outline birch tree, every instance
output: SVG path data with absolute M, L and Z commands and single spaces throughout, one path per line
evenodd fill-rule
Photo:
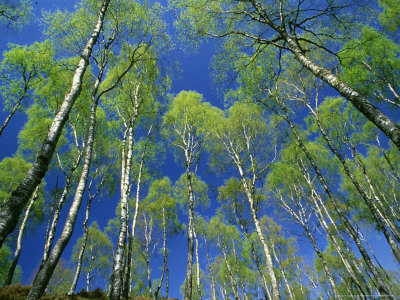
M 153 181 L 149 189 L 149 192 L 145 201 L 149 202 L 151 214 L 159 219 L 157 231 L 162 232 L 162 249 L 161 249 L 163 260 L 161 270 L 161 276 L 157 284 L 154 289 L 154 297 L 158 300 L 160 291 L 167 273 L 168 265 L 168 259 L 167 238 L 179 232 L 181 225 L 178 219 L 176 206 L 177 206 L 176 200 L 172 196 L 173 190 L 168 176 L 161 179 Z
M 221 117 L 210 130 L 215 138 L 215 142 L 210 144 L 210 149 L 215 155 L 214 163 L 232 165 L 236 171 L 246 194 L 247 199 L 253 222 L 260 241 L 263 247 L 263 252 L 266 260 L 266 264 L 271 281 L 274 298 L 279 298 L 280 291 L 274 269 L 274 264 L 271 252 L 260 227 L 257 208 L 256 189 L 262 179 L 265 178 L 266 173 L 276 156 L 276 151 L 274 151 L 274 139 L 273 135 L 269 135 L 265 120 L 262 114 L 262 110 L 254 104 L 247 104 L 237 102 L 230 108 L 227 118 Z
M 184 293 L 184 299 L 191 299 L 192 295 L 192 271 L 194 248 L 194 238 L 193 234 L 194 220 L 194 205 L 193 182 L 196 175 L 198 162 L 200 158 L 201 150 L 203 146 L 203 135 L 197 128 L 198 124 L 206 122 L 208 115 L 208 111 L 211 111 L 208 103 L 204 103 L 201 95 L 195 92 L 189 92 L 183 91 L 174 98 L 167 112 L 164 117 L 165 134 L 175 148 L 176 152 L 178 156 L 185 166 L 185 171 L 187 187 L 188 211 L 188 252 L 185 284 Z
M 237 2 L 228 0 L 205 1 L 189 0 L 187 1 L 172 1 L 173 5 L 179 9 L 179 21 L 177 25 L 184 39 L 195 47 L 202 38 L 218 38 L 223 39 L 224 50 L 217 60 L 226 62 L 237 61 L 239 57 L 247 56 L 248 60 L 243 64 L 235 65 L 239 68 L 243 68 L 256 57 L 271 47 L 279 58 L 288 53 L 313 75 L 327 83 L 355 107 L 362 114 L 377 127 L 400 149 L 400 128 L 393 117 L 385 112 L 383 105 L 375 106 L 377 97 L 368 97 L 348 82 L 344 81 L 337 72 L 331 71 L 340 68 L 340 58 L 337 50 L 348 40 L 353 37 L 352 30 L 356 25 L 360 27 L 367 24 L 368 19 L 361 20 L 362 16 L 356 13 L 356 2 L 341 1 L 331 2 L 319 2 L 316 9 L 314 1 L 274 1 L 270 2 L 251 0 Z
M 18 188 L 12 194 L 7 204 L 3 206 L 0 212 L 0 247 L 5 239 L 14 229 L 17 223 L 22 210 L 25 205 L 28 201 L 36 187 L 44 177 L 46 173 L 62 130 L 67 119 L 70 111 L 76 99 L 80 95 L 82 78 L 87 68 L 92 50 L 97 41 L 103 22 L 109 1 L 105 0 L 100 8 L 97 20 L 91 36 L 83 49 L 80 60 L 73 76 L 73 81 L 69 93 L 65 95 L 64 100 L 49 129 L 40 151 L 32 166 Z

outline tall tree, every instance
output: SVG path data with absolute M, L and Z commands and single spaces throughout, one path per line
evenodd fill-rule
M 222 0 L 207 1 L 201 0 L 172 1 L 175 6 L 181 9 L 178 26 L 185 38 L 195 45 L 197 41 L 204 37 L 224 38 L 225 51 L 217 58 L 225 62 L 231 60 L 235 61 L 239 58 L 247 55 L 250 62 L 268 48 L 274 48 L 277 57 L 287 52 L 312 74 L 328 84 L 346 99 L 369 120 L 376 126 L 400 149 L 400 129 L 395 120 L 384 111 L 384 107 L 379 108 L 372 103 L 377 99 L 367 97 L 341 78 L 339 74 L 331 71 L 339 66 L 338 50 L 346 40 L 352 36 L 352 26 L 365 24 L 368 18 L 361 22 L 362 16 L 356 13 L 357 2 L 339 1 L 320 1 L 316 9 L 313 1 L 280 1 L 267 2 L 255 0 L 240 1 Z M 246 65 L 239 65 L 240 69 Z M 348 17 L 354 15 L 353 19 Z
M 157 300 L 168 269 L 168 259 L 167 238 L 173 234 L 176 234 L 180 229 L 181 225 L 178 220 L 177 214 L 176 201 L 172 196 L 173 190 L 168 176 L 161 179 L 153 181 L 149 189 L 149 192 L 145 201 L 149 202 L 150 209 L 152 215 L 160 219 L 157 230 L 162 231 L 162 253 L 163 259 L 161 277 L 159 280 L 157 285 L 154 290 L 154 296 Z
M 193 182 L 196 174 L 201 151 L 203 144 L 204 134 L 196 128 L 201 124 L 206 122 L 211 109 L 209 103 L 204 103 L 201 95 L 195 92 L 189 92 L 183 91 L 176 96 L 170 105 L 169 109 L 164 116 L 165 136 L 170 139 L 171 143 L 175 148 L 178 156 L 185 166 L 185 171 L 187 187 L 188 211 L 188 252 L 185 284 L 184 293 L 184 299 L 191 299 L 192 295 L 192 272 L 194 244 L 193 228 L 194 226 L 194 205 Z
M 270 166 L 276 157 L 276 145 L 274 149 L 275 138 L 272 133 L 272 128 L 268 128 L 261 108 L 255 104 L 251 104 L 236 102 L 229 110 L 227 117 L 219 117 L 214 124 L 209 130 L 213 133 L 215 140 L 210 142 L 210 149 L 214 155 L 213 163 L 217 165 L 224 165 L 228 166 L 233 165 L 237 172 L 246 195 L 253 222 L 260 241 L 262 245 L 268 271 L 271 281 L 274 299 L 278 299 L 280 294 L 280 289 L 275 275 L 273 259 L 270 248 L 267 243 L 260 227 L 258 212 L 259 204 L 256 195 L 258 186 L 265 176 Z
M 65 95 L 64 100 L 49 129 L 40 151 L 32 166 L 18 188 L 12 194 L 7 204 L 2 207 L 0 213 L 0 247 L 5 239 L 14 229 L 17 223 L 22 210 L 25 205 L 28 201 L 37 185 L 41 182 L 46 173 L 62 130 L 74 103 L 81 91 L 82 85 L 82 78 L 87 68 L 92 50 L 97 41 L 102 26 L 106 11 L 110 1 L 104 0 L 100 9 L 95 27 L 91 36 L 83 49 L 80 60 L 74 74 L 71 88 L 68 94 Z

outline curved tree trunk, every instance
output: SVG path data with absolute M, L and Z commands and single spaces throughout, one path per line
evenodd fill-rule
M 22 237 L 26 224 L 30 212 L 32 207 L 38 196 L 39 184 L 36 188 L 32 198 L 27 208 L 26 209 L 24 218 L 20 226 L 20 227 L 17 239 L 17 246 L 15 251 L 13 260 L 8 272 L 8 275 L 5 284 L 5 286 L 11 285 L 14 274 L 19 258 L 22 248 Z
M 328 70 L 318 65 L 306 55 L 294 38 L 289 37 L 288 34 L 280 30 L 278 31 L 287 42 L 290 50 L 298 61 L 306 68 L 311 71 L 314 75 L 327 83 L 353 104 L 355 108 L 384 133 L 396 146 L 400 151 L 400 127 L 382 111 L 373 105 L 364 97 L 346 83 L 342 81 Z
M 82 79 L 88 65 L 92 50 L 97 41 L 110 0 L 104 0 L 101 7 L 96 25 L 92 35 L 86 44 L 81 54 L 80 60 L 74 74 L 70 91 L 65 97 L 58 112 L 55 117 L 49 129 L 48 133 L 34 162 L 27 174 L 17 189 L 13 191 L 9 199 L 0 211 L 0 248 L 6 238 L 14 229 L 17 224 L 22 211 L 35 189 L 40 183 L 47 171 L 58 141 L 65 123 L 74 104 L 82 89 Z
M 84 192 L 85 191 L 89 173 L 92 156 L 96 123 L 96 115 L 98 103 L 100 99 L 100 96 L 96 96 L 102 77 L 107 60 L 105 60 L 95 82 L 91 97 L 92 103 L 85 153 L 84 160 L 80 177 L 70 209 L 61 235 L 48 258 L 39 271 L 32 285 L 32 287 L 28 295 L 27 300 L 32 300 L 40 298 L 43 294 L 58 262 L 64 250 L 68 243 L 73 231 L 78 213 L 81 205 Z M 104 18 L 105 9 L 108 5 L 109 1 L 104 1 L 102 8 L 102 12 L 99 17 L 99 20 Z

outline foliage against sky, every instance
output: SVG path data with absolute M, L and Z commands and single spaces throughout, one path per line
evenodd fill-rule
M 400 70 L 399 17 L 397 1 L 272 0 L 268 1 L 190 0 L 157 3 L 122 0 L 100 1 L 85 0 L 66 10 L 46 10 L 40 17 L 45 35 L 26 37 L 28 44 L 1 44 L 4 50 L 0 68 L 1 118 L 0 147 L 15 143 L 18 149 L 13 155 L 2 155 L 0 165 L 1 252 L 0 279 L 4 281 L 13 259 L 21 257 L 13 278 L 26 284 L 29 276 L 35 278 L 29 299 L 37 299 L 46 290 L 55 295 L 98 285 L 109 293 L 111 299 L 137 295 L 179 297 L 180 285 L 184 299 L 329 298 L 340 299 L 349 294 L 363 298 L 399 294 L 400 233 L 399 186 L 400 177 L 399 76 Z M 29 1 L 4 1 L 0 6 L 1 31 L 18 30 L 21 37 L 32 12 L 37 12 Z M 71 284 L 81 250 L 81 278 L 77 286 Z M 197 62 L 202 65 L 202 73 L 210 73 L 207 81 L 196 80 L 204 74 L 191 73 Z M 177 78 L 176 62 L 185 62 L 182 79 Z M 28 264 L 26 248 L 39 248 Z M 51 137 L 54 124 L 58 124 L 56 140 Z M 202 54 L 212 52 L 212 60 L 204 60 Z M 31 197 L 40 182 L 39 197 Z M 213 82 L 218 86 L 215 93 L 210 92 Z M 16 128 L 17 133 L 13 138 L 7 133 Z M 67 101 L 71 108 L 62 113 Z M 211 100 L 201 94 L 216 95 Z M 188 57 L 174 46 L 183 48 Z

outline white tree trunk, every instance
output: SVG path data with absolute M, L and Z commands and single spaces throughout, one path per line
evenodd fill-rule
M 26 209 L 25 214 L 18 233 L 16 250 L 15 251 L 13 260 L 8 272 L 8 275 L 5 284 L 5 286 L 11 285 L 14 274 L 19 258 L 22 248 L 22 238 L 25 227 L 32 207 L 38 196 L 39 184 L 36 188 L 31 200 L 27 208 Z
M 125 247 L 127 232 L 127 228 L 126 226 L 128 218 L 128 203 L 130 179 L 132 160 L 133 134 L 133 125 L 131 121 L 123 140 L 122 154 L 121 179 L 121 187 L 120 210 L 120 228 L 118 242 L 114 258 L 113 269 L 110 281 L 110 294 L 109 296 L 111 300 L 119 300 L 122 292 L 123 276 L 123 259 L 125 251 Z M 126 138 L 128 139 L 127 151 L 125 148 Z
M 97 107 L 99 99 L 96 95 L 99 87 L 104 69 L 100 68 L 98 77 L 95 82 L 91 97 L 92 99 L 92 105 L 89 124 L 84 160 L 80 177 L 70 209 L 61 235 L 48 258 L 36 276 L 31 289 L 27 297 L 27 300 L 36 300 L 42 296 L 57 264 L 64 250 L 68 243 L 73 231 L 78 213 L 81 205 L 84 192 L 85 191 L 89 173 L 92 156 L 94 141 L 96 122 L 96 117 Z M 99 17 L 99 21 L 97 26 L 101 26 L 104 16 L 105 10 L 108 5 L 109 1 L 105 0 Z
M 12 193 L 9 199 L 2 208 L 0 212 L 0 248 L 6 238 L 14 229 L 18 222 L 19 217 L 22 211 L 35 189 L 40 183 L 47 171 L 59 138 L 65 123 L 74 104 L 82 89 L 82 79 L 88 65 L 92 50 L 97 41 L 110 0 L 104 0 L 99 13 L 97 22 L 92 35 L 86 44 L 81 54 L 79 62 L 74 74 L 70 91 L 65 97 L 58 112 L 55 117 L 49 129 L 48 133 L 36 158 L 26 176 L 22 181 L 18 188 Z
M 200 265 L 199 260 L 198 249 L 199 245 L 196 233 L 195 227 L 193 227 L 193 234 L 195 242 L 195 248 L 196 266 L 196 286 L 198 294 L 199 299 L 203 298 L 202 297 L 200 282 Z

